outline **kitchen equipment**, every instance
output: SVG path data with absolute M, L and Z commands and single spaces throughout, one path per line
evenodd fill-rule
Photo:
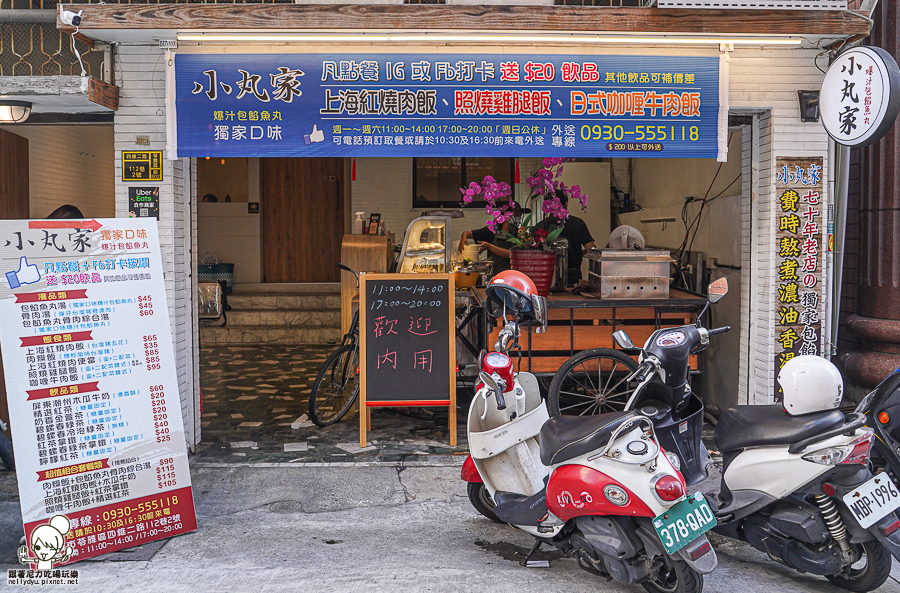
M 669 297 L 670 264 L 674 262 L 668 251 L 662 250 L 639 251 L 629 250 L 593 249 L 586 256 L 589 261 L 589 291 L 603 299 L 648 299 Z
M 550 250 L 556 254 L 556 259 L 553 279 L 551 285 L 550 292 L 557 292 L 564 291 L 568 283 L 568 239 L 564 238 L 559 238 L 549 244 Z
M 636 249 L 644 249 L 645 245 L 645 239 L 640 231 L 632 226 L 622 225 L 613 230 L 609 238 L 608 244 L 611 249 L 619 250 Z
M 479 278 L 479 273 L 474 271 L 455 271 L 455 286 L 457 290 L 463 288 L 475 286 Z
M 450 243 L 447 239 L 449 228 L 450 216 L 422 216 L 411 221 L 407 228 L 402 246 L 398 269 L 398 273 L 441 273 L 450 271 Z

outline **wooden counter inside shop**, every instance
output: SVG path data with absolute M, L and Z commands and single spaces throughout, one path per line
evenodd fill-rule
M 382 236 L 378 235 L 345 235 L 342 242 L 341 253 L 341 262 L 358 272 L 369 272 L 384 273 L 389 272 L 393 262 L 393 235 Z M 358 296 L 358 290 L 355 277 L 350 273 L 341 271 L 341 321 L 342 333 L 346 333 L 349 329 L 352 320 L 354 298 Z
M 566 293 L 552 293 L 548 299 L 548 330 L 541 334 L 524 330 L 519 341 L 523 353 L 521 370 L 536 373 L 555 373 L 569 357 L 580 351 L 596 348 L 615 348 L 612 335 L 617 330 L 625 330 L 636 345 L 641 346 L 656 329 L 691 324 L 707 302 L 705 297 L 672 288 L 668 299 L 626 299 L 604 300 Z M 490 351 L 497 335 L 495 331 L 487 336 L 483 347 Z M 479 302 L 484 303 L 485 295 L 483 287 L 473 290 Z M 690 362 L 692 371 L 699 368 L 698 355 L 691 355 Z

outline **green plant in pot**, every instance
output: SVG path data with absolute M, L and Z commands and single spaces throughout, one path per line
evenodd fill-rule
M 550 220 L 539 221 L 532 213 L 526 214 L 514 234 L 501 229 L 504 223 L 513 219 L 516 207 L 509 184 L 498 182 L 491 176 L 486 176 L 481 184 L 474 182 L 460 189 L 464 203 L 469 204 L 477 198 L 487 201 L 486 212 L 490 217 L 486 224 L 496 237 L 507 240 L 512 246 L 510 253 L 511 267 L 527 274 L 534 281 L 539 294 L 547 297 L 552 281 L 556 254 L 549 249 L 549 245 L 561 234 L 569 214 L 564 202 L 579 203 L 585 210 L 588 196 L 576 185 L 569 187 L 561 179 L 565 163 L 573 159 L 545 158 L 540 169 L 525 180 L 531 191 L 524 206 L 535 213 L 539 202 L 541 213 Z

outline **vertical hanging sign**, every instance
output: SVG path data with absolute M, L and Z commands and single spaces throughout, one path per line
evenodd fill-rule
M 822 176 L 823 159 L 819 157 L 806 158 L 780 157 L 776 159 L 776 270 L 776 314 L 775 401 L 781 402 L 783 393 L 776 377 L 786 362 L 798 355 L 820 355 L 822 351 L 821 314 L 823 258 L 822 227 L 826 208 Z

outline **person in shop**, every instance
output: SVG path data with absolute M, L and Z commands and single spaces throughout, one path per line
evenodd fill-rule
M 84 217 L 80 209 L 75 206 L 68 204 L 64 204 L 56 209 L 47 216 L 47 219 L 79 219 Z
M 469 239 L 473 239 L 479 246 L 478 255 L 487 251 L 489 259 L 493 261 L 492 275 L 510 269 L 510 249 L 513 245 L 486 226 L 478 229 L 464 231 L 460 238 L 458 250 L 461 254 Z M 531 210 L 525 209 L 516 203 L 513 218 L 504 222 L 499 230 L 514 236 L 518 231 L 518 224 L 523 214 L 527 214 Z
M 570 210 L 569 216 L 564 222 L 553 216 L 548 216 L 538 225 L 549 232 L 561 226 L 563 229 L 558 238 L 567 239 L 568 243 L 568 285 L 577 285 L 582 278 L 581 269 L 584 256 L 588 250 L 595 246 L 595 241 L 583 219 L 573 215 Z M 557 190 L 556 195 L 564 208 L 568 209 L 568 197 L 562 190 Z

